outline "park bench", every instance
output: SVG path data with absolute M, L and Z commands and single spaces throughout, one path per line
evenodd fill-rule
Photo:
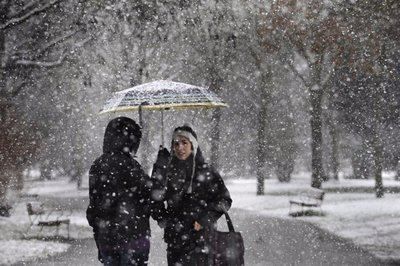
M 56 227 L 56 236 L 59 236 L 59 227 L 64 224 L 67 228 L 68 236 L 67 238 L 69 239 L 69 234 L 70 220 L 68 217 L 73 213 L 70 210 L 67 216 L 62 209 L 48 209 L 44 208 L 44 204 L 40 202 L 28 202 L 26 205 L 29 219 L 30 223 L 28 230 L 35 226 L 40 227 L 40 231 L 41 233 L 44 227 Z
M 325 192 L 323 190 L 315 188 L 308 188 L 308 189 L 300 194 L 296 197 L 292 198 L 289 200 L 290 206 L 289 215 L 293 216 L 297 216 L 305 214 L 306 212 L 315 208 L 319 208 L 320 213 L 321 211 L 321 205 L 323 201 Z M 296 207 L 291 207 L 293 206 L 298 206 Z M 299 209 L 298 207 L 300 207 L 300 211 Z
M 38 194 L 21 193 L 20 193 L 20 198 L 23 199 L 37 200 L 39 196 Z

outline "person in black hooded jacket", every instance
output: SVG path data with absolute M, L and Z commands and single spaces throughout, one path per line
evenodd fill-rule
M 142 134 L 140 128 L 132 119 L 124 117 L 118 117 L 109 122 L 105 131 L 103 149 L 103 154 L 95 160 L 90 169 L 89 176 L 89 195 L 90 201 L 87 211 L 87 219 L 94 232 L 94 236 L 99 252 L 99 260 L 106 265 L 147 265 L 150 244 L 149 239 L 150 235 L 149 216 L 158 221 L 163 221 L 165 209 L 164 204 L 161 200 L 163 189 L 158 181 L 151 178 L 145 174 L 140 165 L 131 155 L 137 152 Z
M 221 215 L 230 208 L 232 201 L 229 193 L 221 177 L 217 171 L 205 162 L 197 141 L 197 136 L 191 127 L 185 125 L 174 130 L 172 138 L 171 156 L 166 148 L 160 150 L 155 164 L 153 168 L 153 177 L 163 181 L 166 188 L 165 199 L 167 203 L 167 221 L 164 233 L 164 240 L 167 244 L 167 249 L 168 265 L 197 265 L 201 257 L 200 263 L 207 264 L 207 247 L 204 242 L 202 237 L 204 232 L 214 225 Z

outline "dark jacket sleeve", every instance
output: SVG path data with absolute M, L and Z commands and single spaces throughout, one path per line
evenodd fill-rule
M 212 182 L 210 182 L 210 187 L 209 189 L 210 193 L 210 197 L 207 204 L 207 208 L 202 212 L 200 214 L 198 219 L 200 224 L 206 226 L 214 223 L 220 218 L 222 214 L 230 209 L 232 202 L 229 191 L 226 187 L 222 178 L 218 172 L 211 168 L 210 170 L 212 175 L 213 175 Z
M 153 168 L 151 176 L 152 179 L 157 181 L 158 185 L 162 187 L 166 187 L 167 184 L 166 180 L 167 166 L 163 165 L 158 165 L 156 162 L 153 166 Z
M 151 183 L 152 185 L 150 193 L 150 214 L 153 219 L 162 224 L 165 223 L 166 219 L 167 219 L 166 215 L 166 211 L 164 203 L 165 189 L 163 185 L 157 179 L 151 178 Z
M 160 150 L 158 155 L 157 160 L 153 166 L 151 177 L 151 181 L 153 185 L 151 194 L 152 204 L 152 209 L 151 214 L 152 218 L 158 222 L 161 227 L 164 227 L 168 219 L 168 217 L 164 202 L 166 194 L 167 186 L 166 177 L 168 165 L 169 158 L 169 154 L 165 149 L 161 151 Z
M 89 172 L 89 197 L 90 201 L 89 205 L 87 209 L 87 218 L 90 225 L 95 229 L 96 225 L 96 218 L 99 218 L 103 220 L 112 220 L 115 216 L 116 206 L 117 204 L 119 191 L 116 183 L 117 179 L 112 179 L 109 175 L 109 173 L 103 173 L 103 169 L 100 168 L 101 163 L 97 160 L 92 166 Z
M 153 173 L 150 178 L 140 167 L 139 172 L 140 180 L 142 180 L 142 187 L 143 191 L 146 191 L 149 202 L 150 216 L 155 220 L 161 224 L 165 219 L 165 213 L 164 198 L 165 190 L 159 178 L 154 175 L 154 168 Z

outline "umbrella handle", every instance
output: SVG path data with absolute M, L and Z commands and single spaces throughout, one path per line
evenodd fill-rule
M 142 104 L 140 104 L 139 107 L 139 123 L 141 128 L 143 128 L 143 124 L 142 113 Z
M 161 129 L 162 145 L 164 148 L 164 111 L 162 108 L 161 113 L 161 124 L 162 128 Z

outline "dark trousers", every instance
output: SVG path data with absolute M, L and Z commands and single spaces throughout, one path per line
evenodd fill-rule
M 175 266 L 179 265 L 180 266 L 184 266 L 189 265 L 191 252 L 188 251 L 184 249 L 181 249 L 169 247 L 167 249 L 167 254 L 168 266 Z
M 144 266 L 148 264 L 149 250 L 150 246 L 150 242 L 147 237 L 143 237 L 143 238 L 132 240 L 127 243 L 120 245 L 109 245 L 102 243 L 98 243 L 100 261 L 105 265 L 110 266 L 123 266 L 127 265 Z

